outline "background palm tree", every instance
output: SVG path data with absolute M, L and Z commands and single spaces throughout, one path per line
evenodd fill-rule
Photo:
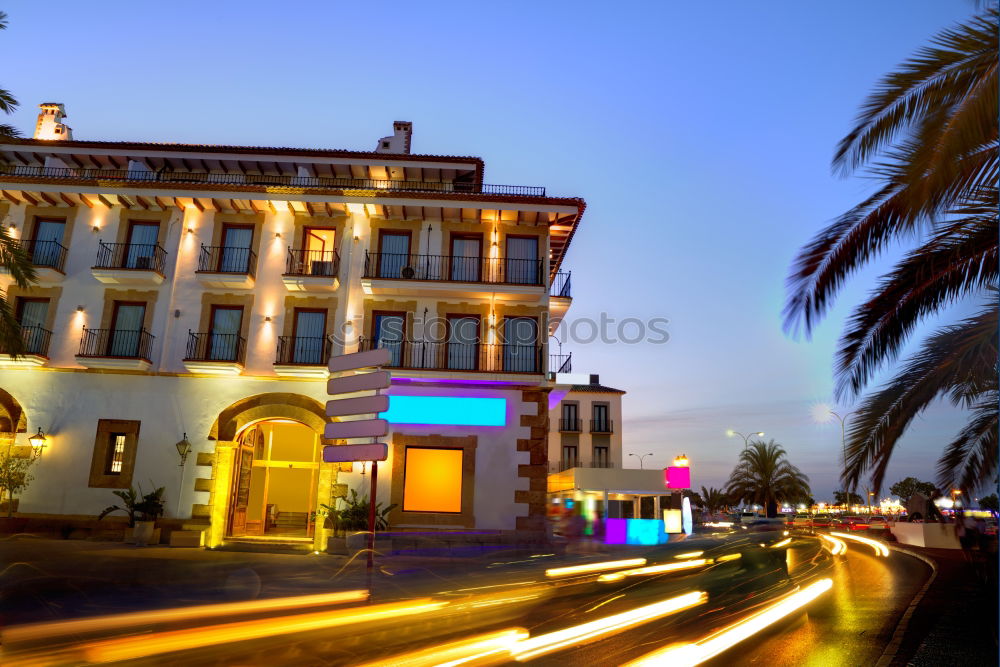
M 809 478 L 787 460 L 785 450 L 773 440 L 767 443 L 757 441 L 751 442 L 748 448 L 741 453 L 740 460 L 731 475 L 726 487 L 726 492 L 733 501 L 743 501 L 748 504 L 759 504 L 766 508 L 768 516 L 774 516 L 778 505 L 782 502 L 795 503 L 810 497 Z
M 729 504 L 729 499 L 725 492 L 721 489 L 713 487 L 707 487 L 702 486 L 700 494 L 705 508 L 709 514 L 714 514 L 725 507 Z
M 850 317 L 836 357 L 837 398 L 860 396 L 877 370 L 895 361 L 919 322 L 957 301 L 987 297 L 990 304 L 981 314 L 935 333 L 917 354 L 900 367 L 891 381 L 865 398 L 849 432 L 844 483 L 853 490 L 867 471 L 876 490 L 880 490 L 893 449 L 911 421 L 934 400 L 942 396 L 971 411 L 969 424 L 946 449 L 939 463 L 940 484 L 973 487 L 995 477 L 997 458 L 997 298 L 988 289 L 998 283 L 998 225 L 997 10 L 992 7 L 966 23 L 944 31 L 881 81 L 864 105 L 853 130 L 839 143 L 833 166 L 847 175 L 864 166 L 880 185 L 875 193 L 830 224 L 799 254 L 789 280 L 790 293 L 785 312 L 786 329 L 809 333 L 821 318 L 848 277 L 896 241 L 918 239 L 918 245 L 899 261 Z
M 27 288 L 35 279 L 35 272 L 28 256 L 17 241 L 10 236 L 8 225 L 0 219 L 0 266 L 9 272 L 15 283 L 21 288 Z M 0 352 L 17 356 L 23 354 L 25 350 L 21 329 L 6 294 L 0 289 Z M 10 114 L 16 109 L 18 103 L 11 93 L 4 89 L 0 89 L 0 111 Z M 12 125 L 0 124 L 0 138 L 20 136 Z M 7 15 L 0 10 L 0 31 L 7 28 Z

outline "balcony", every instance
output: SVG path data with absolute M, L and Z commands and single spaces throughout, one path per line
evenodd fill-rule
M 36 271 L 36 278 L 39 283 L 48 283 L 61 282 L 65 276 L 64 270 L 68 249 L 59 242 L 48 240 L 25 239 L 20 241 L 20 246 L 24 250 Z
M 277 345 L 276 360 L 274 365 L 275 371 L 279 376 L 296 377 L 327 378 L 329 374 L 327 367 L 332 351 L 332 339 L 328 337 L 279 336 Z
M 390 253 L 366 253 L 365 265 L 362 277 L 362 288 L 366 294 L 393 295 L 494 298 L 501 301 L 518 301 L 541 302 L 545 299 L 545 274 L 543 260 Z
M 613 462 L 607 461 L 599 461 L 581 462 L 577 460 L 562 460 L 558 461 L 553 461 L 549 463 L 549 473 L 557 473 L 576 468 L 599 469 L 613 469 L 617 467 Z
M 5 352 L 0 352 L 0 368 L 28 368 L 44 365 L 48 359 L 48 351 L 52 332 L 39 326 L 21 326 L 21 338 L 24 343 L 24 350 L 20 356 L 15 357 Z
M 144 329 L 135 330 L 113 329 L 89 329 L 84 327 L 79 350 L 76 356 L 78 363 L 88 368 L 113 369 L 148 370 L 151 365 L 151 349 L 154 336 Z
M 222 334 L 209 332 L 197 333 L 189 331 L 186 353 L 183 363 L 188 372 L 213 375 L 239 375 L 244 367 L 246 348 L 246 339 L 238 334 Z
M 549 373 L 572 373 L 572 353 L 563 355 L 549 355 Z
M 135 285 L 160 285 L 164 280 L 164 272 L 166 251 L 157 244 L 109 243 L 99 242 L 99 246 L 96 263 L 92 268 L 92 273 L 98 281 L 108 284 Z
M 564 432 L 577 433 L 582 432 L 582 420 L 578 419 L 573 419 L 561 418 L 559 421 L 559 431 Z
M 613 433 L 613 421 L 610 419 L 601 419 L 593 420 L 590 420 L 590 433 L 595 434 L 609 434 Z
M 0 178 L 5 176 L 14 178 L 94 181 L 103 180 L 148 183 L 195 183 L 220 186 L 220 190 L 227 186 L 286 186 L 307 188 L 385 190 L 403 192 L 428 192 L 480 194 L 546 197 L 546 188 L 539 186 L 502 185 L 491 185 L 465 181 L 430 181 L 388 180 L 328 177 L 309 177 L 282 175 L 164 171 L 55 168 L 9 165 L 0 168 Z
M 337 290 L 339 286 L 339 273 L 340 259 L 338 253 L 334 250 L 321 251 L 317 250 L 295 249 L 289 248 L 286 261 L 286 269 L 282 280 L 289 291 L 320 292 Z
M 544 345 L 439 342 L 427 341 L 382 341 L 377 346 L 373 340 L 361 338 L 360 352 L 380 347 L 390 349 L 390 361 L 386 367 L 419 371 L 437 371 L 463 373 L 470 372 L 527 375 L 544 373 Z
M 549 286 L 549 319 L 552 332 L 558 328 L 572 303 L 571 288 L 571 272 L 558 272 L 553 277 Z M 558 372 L 571 372 L 569 370 Z
M 197 272 L 199 279 L 206 287 L 248 289 L 254 287 L 257 258 L 256 254 L 251 248 L 245 248 L 221 246 L 208 246 L 202 245 L 199 260 Z

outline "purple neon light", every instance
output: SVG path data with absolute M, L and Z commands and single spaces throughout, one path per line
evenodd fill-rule
M 627 540 L 628 519 L 610 518 L 605 521 L 605 544 L 626 544 Z
M 395 376 L 391 378 L 392 384 L 427 383 L 462 385 L 491 386 L 500 386 L 507 387 L 519 385 L 523 385 L 523 382 L 512 382 L 465 379 L 460 380 L 443 378 L 419 378 L 397 377 Z

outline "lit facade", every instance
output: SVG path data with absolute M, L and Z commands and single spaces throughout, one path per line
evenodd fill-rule
M 0 142 L 0 220 L 31 257 L 38 283 L 22 290 L 4 273 L 0 282 L 22 326 L 27 357 L 0 356 L 0 423 L 20 446 L 41 427 L 49 444 L 19 505 L 23 514 L 92 516 L 111 503 L 111 490 L 136 485 L 166 487 L 168 517 L 181 519 L 211 547 L 227 539 L 291 536 L 323 547 L 324 531 L 312 514 L 353 488 L 365 494 L 361 465 L 322 464 L 324 412 L 329 357 L 384 346 L 391 350 L 392 396 L 494 399 L 490 424 L 463 410 L 458 418 L 392 423 L 388 461 L 379 470 L 379 502 L 398 504 L 389 517 L 394 528 L 542 530 L 549 455 L 549 372 L 567 368 L 567 358 L 549 358 L 547 342 L 571 303 L 568 278 L 560 267 L 585 205 L 579 198 L 550 197 L 541 187 L 484 185 L 480 158 L 409 154 L 412 126 L 400 122 L 373 152 L 110 142 L 48 139 L 65 116 L 61 105 L 44 105 L 37 137 Z M 194 449 L 182 468 L 175 444 L 186 434 Z M 418 481 L 436 476 L 447 482 L 438 498 Z

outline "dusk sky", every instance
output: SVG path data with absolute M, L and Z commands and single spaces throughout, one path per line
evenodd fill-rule
M 786 336 L 781 317 L 787 272 L 797 250 L 826 223 L 864 197 L 872 183 L 831 174 L 830 157 L 874 84 L 940 30 L 973 14 L 976 5 L 965 0 L 798 2 L 501 3 L 293 2 L 51 3 L 17 0 L 5 4 L 11 26 L 0 35 L 1 82 L 22 104 L 9 121 L 30 137 L 40 101 L 63 102 L 76 138 L 372 150 L 396 119 L 414 122 L 413 152 L 481 156 L 486 162 L 486 183 L 545 185 L 550 195 L 583 196 L 589 204 L 564 266 L 573 272 L 574 303 L 569 318 L 668 318 L 670 338 L 665 344 L 579 343 L 563 339 L 578 372 L 600 373 L 603 383 L 626 389 L 624 439 L 626 453 L 655 453 L 645 466 L 662 466 L 682 451 L 692 459 L 694 485 L 722 485 L 735 462 L 743 440 L 725 438 L 726 429 L 767 432 L 810 478 L 816 500 L 829 500 L 838 482 L 840 425 L 813 423 L 810 407 L 833 400 L 832 357 L 845 318 L 891 261 L 892 255 L 853 279 L 811 341 Z M 888 471 L 889 483 L 908 475 L 933 480 L 937 456 L 963 423 L 955 409 L 939 405 L 912 426 Z

